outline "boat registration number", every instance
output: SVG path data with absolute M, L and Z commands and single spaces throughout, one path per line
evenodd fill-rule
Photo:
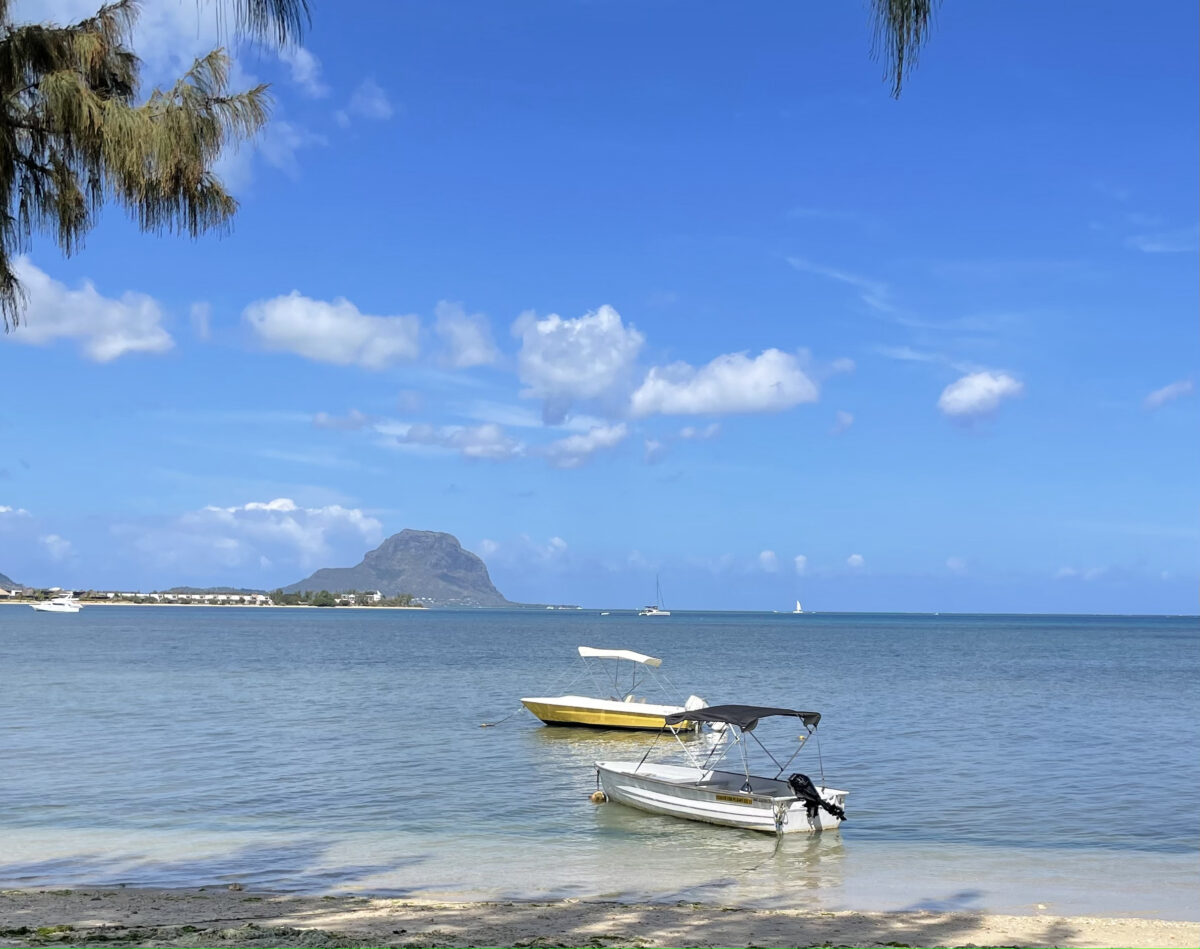
M 717 794 L 716 797 L 717 801 L 742 804 L 753 804 L 753 799 L 746 797 L 724 794 Z

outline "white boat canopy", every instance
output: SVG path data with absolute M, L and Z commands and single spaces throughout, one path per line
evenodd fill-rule
M 652 657 L 629 650 L 600 649 L 586 646 L 579 646 L 578 651 L 581 657 L 588 657 L 624 659 L 654 667 L 661 666 L 662 659 Z

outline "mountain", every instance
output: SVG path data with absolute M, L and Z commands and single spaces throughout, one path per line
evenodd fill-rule
M 378 548 L 367 553 L 360 564 L 353 567 L 319 569 L 308 578 L 284 588 L 284 592 L 319 591 L 378 590 L 388 597 L 409 593 L 422 603 L 432 606 L 506 606 L 511 605 L 492 584 L 486 566 L 478 556 L 463 549 L 455 537 L 447 533 L 406 529 L 386 539 Z
M 21 588 L 21 584 L 17 583 L 2 573 L 0 573 L 0 587 L 7 589 L 12 589 Z

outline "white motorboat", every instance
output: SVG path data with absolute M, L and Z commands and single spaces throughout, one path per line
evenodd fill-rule
M 710 723 L 717 731 L 708 753 L 702 758 L 694 748 L 679 741 L 689 765 L 647 763 L 648 752 L 640 761 L 596 761 L 598 784 L 606 799 L 653 813 L 777 834 L 836 829 L 845 818 L 843 807 L 847 791 L 831 788 L 814 784 L 806 775 L 796 772 L 784 778 L 783 774 L 815 730 L 821 718 L 820 713 L 758 706 L 726 705 L 708 707 L 666 717 L 670 730 L 686 716 L 690 722 Z M 761 719 L 770 717 L 794 717 L 804 724 L 799 749 L 781 766 L 752 733 Z M 746 750 L 748 738 L 753 738 L 779 769 L 774 776 L 752 775 Z M 741 751 L 742 770 L 721 770 L 717 766 L 735 746 Z
M 34 611 L 60 613 L 76 613 L 81 610 L 82 605 L 71 592 L 44 601 L 40 601 L 30 604 Z
M 607 698 L 569 694 L 550 697 L 527 697 L 521 699 L 522 705 L 545 724 L 662 731 L 666 726 L 666 718 L 680 712 L 684 717 L 676 720 L 675 729 L 686 731 L 695 727 L 684 714 L 692 709 L 704 707 L 707 703 L 699 696 L 691 695 L 683 705 L 648 702 L 646 697 L 636 694 L 650 684 L 653 691 L 668 694 L 674 689 L 654 671 L 663 660 L 628 650 L 600 649 L 581 645 L 577 650 L 584 661 L 585 671 L 592 679 L 596 690 Z M 590 659 L 613 660 L 612 665 L 596 666 Z M 609 674 L 603 678 L 597 675 L 602 668 Z M 628 668 L 630 674 L 627 679 L 624 674 Z

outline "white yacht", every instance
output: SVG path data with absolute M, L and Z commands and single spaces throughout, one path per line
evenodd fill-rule
M 76 613 L 81 610 L 82 604 L 74 598 L 74 594 L 69 592 L 54 597 L 48 600 L 31 603 L 32 610 L 43 612 L 66 613 Z

